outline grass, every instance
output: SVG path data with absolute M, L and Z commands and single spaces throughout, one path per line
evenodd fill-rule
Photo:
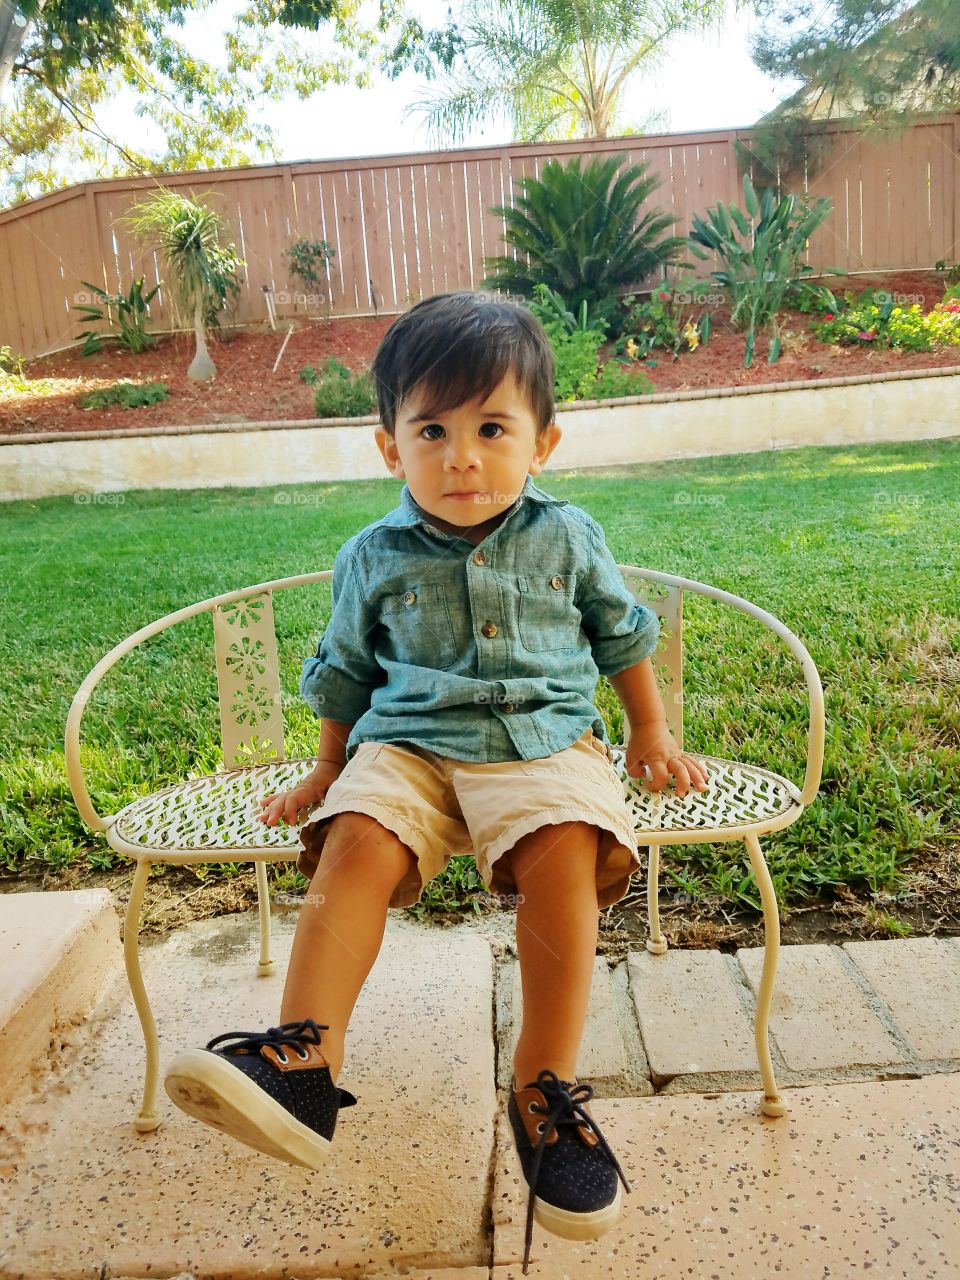
M 705 581 L 747 598 L 778 616 L 804 641 L 821 673 L 827 706 L 827 747 L 821 794 L 798 823 L 764 842 L 781 906 L 796 905 L 840 886 L 897 892 L 912 857 L 957 829 L 960 801 L 954 781 L 960 772 L 960 590 L 955 536 L 960 523 L 960 439 L 846 448 L 816 448 L 542 475 L 538 484 L 586 509 L 602 523 L 616 559 Z M 0 507 L 0 553 L 7 625 L 0 640 L 0 704 L 6 729 L 0 773 L 0 866 L 8 875 L 46 873 L 72 864 L 106 870 L 122 861 L 82 826 L 66 782 L 62 738 L 68 706 L 82 678 L 109 647 L 157 616 L 213 594 L 262 580 L 329 567 L 342 540 L 397 505 L 400 482 L 384 480 L 277 488 L 134 492 L 21 502 Z M 84 763 L 96 808 L 107 813 L 162 785 L 219 767 L 219 731 L 210 623 L 206 615 L 148 643 L 108 674 L 91 701 L 84 723 Z M 805 749 L 806 701 L 800 669 L 774 636 L 716 601 L 685 599 L 686 747 L 764 765 L 801 782 Z M 300 664 L 315 649 L 330 608 L 329 583 L 281 594 L 275 602 L 290 755 L 314 752 L 319 724 L 296 695 Z M 663 848 L 663 877 L 683 893 L 760 907 L 739 843 Z M 451 866 L 424 894 L 418 912 L 474 899 L 480 886 L 471 859 Z M 597 701 L 615 738 L 621 733 L 620 706 L 606 680 L 600 680 Z M 277 888 L 305 883 L 291 864 L 273 864 L 269 873 Z M 197 869 L 200 876 L 237 874 L 230 867 Z

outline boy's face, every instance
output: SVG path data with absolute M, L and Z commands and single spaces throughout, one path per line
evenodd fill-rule
M 456 533 L 478 543 L 494 529 L 522 491 L 527 475 L 537 476 L 562 436 L 561 428 L 551 422 L 538 438 L 533 410 L 510 372 L 485 400 L 478 398 L 429 419 L 421 414 L 427 400 L 416 388 L 400 406 L 392 439 L 381 424 L 374 430 L 377 443 L 390 473 L 407 482 L 412 498 L 442 531 Z

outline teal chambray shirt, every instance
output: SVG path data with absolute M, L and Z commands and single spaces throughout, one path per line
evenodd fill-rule
M 300 694 L 319 716 L 354 725 L 345 748 L 348 762 L 362 741 L 415 743 L 450 759 L 480 763 L 541 758 L 569 747 L 589 729 L 606 742 L 605 725 L 593 700 L 599 675 L 615 675 L 653 654 L 661 627 L 655 612 L 635 602 L 607 546 L 601 526 L 581 508 L 538 489 L 528 474 L 523 490 L 496 529 L 478 544 L 436 528 L 403 484 L 400 506 L 347 540 L 335 556 L 332 584 L 333 612 L 315 656 L 303 662 Z

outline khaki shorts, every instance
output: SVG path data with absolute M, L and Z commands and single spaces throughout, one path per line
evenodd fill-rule
M 624 798 L 624 787 L 605 744 L 589 729 L 575 744 L 545 758 L 494 763 L 473 763 L 449 759 L 413 743 L 363 743 L 328 790 L 323 802 L 309 810 L 298 830 L 303 847 L 296 866 L 310 880 L 316 871 L 332 817 L 344 812 L 357 812 L 370 816 L 396 835 L 414 854 L 418 863 L 398 884 L 388 905 L 399 908 L 417 903 L 426 884 L 444 870 L 452 856 L 473 855 L 482 881 L 493 894 L 510 897 L 517 887 L 507 867 L 496 861 L 524 836 L 544 826 L 581 820 L 599 827 L 597 867 L 598 906 L 606 907 L 627 894 L 631 873 L 640 866 L 640 856 Z

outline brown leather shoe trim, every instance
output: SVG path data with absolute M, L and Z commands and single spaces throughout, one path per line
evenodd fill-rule
M 280 1070 L 285 1072 L 303 1069 L 312 1069 L 329 1065 L 322 1053 L 319 1045 L 307 1042 L 300 1042 L 301 1051 L 305 1051 L 307 1055 L 306 1060 L 297 1054 L 297 1050 L 293 1045 L 287 1044 L 282 1048 L 287 1060 L 286 1064 L 276 1048 L 271 1045 L 263 1045 L 260 1049 L 261 1056 L 268 1060 Z
M 537 1125 L 548 1118 L 543 1114 L 529 1111 L 529 1102 L 534 1102 L 543 1107 L 547 1106 L 543 1092 L 535 1088 L 527 1088 L 513 1091 L 528 1138 L 535 1147 L 539 1144 L 542 1134 L 537 1132 Z M 587 1129 L 585 1122 L 581 1121 L 575 1129 L 580 1140 L 586 1147 L 595 1147 L 600 1143 L 593 1129 Z M 558 1140 L 558 1130 L 554 1129 L 546 1143 L 548 1147 L 554 1145 Z M 588 1104 L 584 1104 L 583 1109 L 592 1121 L 593 1117 Z

